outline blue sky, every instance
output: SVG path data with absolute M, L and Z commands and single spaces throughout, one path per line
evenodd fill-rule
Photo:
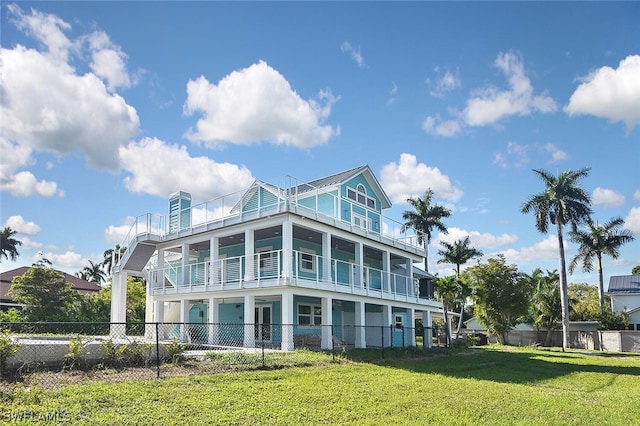
M 594 219 L 603 222 L 619 216 L 638 239 L 624 247 L 618 259 L 605 258 L 604 276 L 629 274 L 640 258 L 640 2 L 371 2 L 259 2 L 1 2 L 1 43 L 0 226 L 16 229 L 23 244 L 17 262 L 2 260 L 0 271 L 31 264 L 43 254 L 57 268 L 73 274 L 92 262 L 100 261 L 104 250 L 122 242 L 133 217 L 146 213 L 167 214 L 169 193 L 188 190 L 196 203 L 245 188 L 255 179 L 283 185 L 287 175 L 307 181 L 368 163 L 395 205 L 385 214 L 400 221 L 407 197 L 419 196 L 432 187 L 438 202 L 452 208 L 448 235 L 435 235 L 430 248 L 430 270 L 448 276 L 452 265 L 436 264 L 438 243 L 470 236 L 472 244 L 489 256 L 502 253 L 523 271 L 559 268 L 555 235 L 536 232 L 533 215 L 519 213 L 525 199 L 544 188 L 531 169 L 544 169 L 554 173 L 590 166 L 591 174 L 581 182 L 593 199 Z M 576 271 L 570 281 L 596 284 L 596 275 Z M 577 248 L 568 242 L 567 254 L 571 259 Z

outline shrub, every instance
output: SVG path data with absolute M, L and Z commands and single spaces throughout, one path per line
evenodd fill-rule
M 1 332 L 0 333 L 0 376 L 5 374 L 8 360 L 20 349 L 21 345 L 15 342 L 6 330 Z
M 83 358 L 84 352 L 87 342 L 83 341 L 81 336 L 78 335 L 71 338 L 69 342 L 69 351 L 65 354 L 63 364 L 63 368 L 68 369 L 82 369 L 84 366 L 84 362 Z
M 142 344 L 138 342 L 134 341 L 127 345 L 123 345 L 118 349 L 118 353 L 122 358 L 125 364 L 133 366 L 139 366 L 146 365 L 148 358 L 148 353 L 149 349 L 154 345 L 150 344 Z
M 164 346 L 167 352 L 169 359 L 172 364 L 179 364 L 185 361 L 184 353 L 187 348 L 187 344 L 182 344 L 175 336 L 171 343 Z

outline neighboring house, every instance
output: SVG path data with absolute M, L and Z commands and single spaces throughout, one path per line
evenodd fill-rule
M 623 276 L 611 276 L 607 292 L 610 297 L 612 311 L 619 314 L 625 310 L 629 315 L 629 329 L 634 330 L 640 330 L 640 275 L 627 275 Z
M 569 331 L 586 331 L 590 332 L 598 330 L 598 321 L 569 321 Z M 475 317 L 473 317 L 464 322 L 467 332 L 473 331 L 480 332 L 485 332 L 486 330 Z M 512 330 L 515 331 L 536 331 L 535 327 L 531 324 L 524 323 L 520 323 L 515 325 Z M 561 331 L 561 328 L 557 329 Z
M 8 294 L 10 288 L 14 277 L 24 275 L 31 267 L 19 267 L 19 268 L 0 273 L 0 310 L 5 311 L 12 307 L 21 308 L 24 306 L 14 301 Z M 71 284 L 73 290 L 83 294 L 94 293 L 100 292 L 101 286 L 93 282 L 89 282 L 61 271 L 55 271 L 62 275 L 63 275 L 66 282 Z
M 422 317 L 424 326 L 430 328 L 432 315 L 442 316 L 442 304 L 433 299 L 433 276 L 412 266 L 422 261 L 425 251 L 413 231 L 401 232 L 402 224 L 384 217 L 382 212 L 391 207 L 391 202 L 367 165 L 301 184 L 292 179 L 282 188 L 257 180 L 246 191 L 192 206 L 189 193 L 178 192 L 169 197 L 169 218 L 145 215 L 138 218 L 123 246 L 127 248 L 121 259 L 115 259 L 112 280 L 112 322 L 126 322 L 126 275 L 143 275 L 147 282 L 147 322 L 173 323 L 245 324 L 237 330 L 245 347 L 253 347 L 260 341 L 286 350 L 293 350 L 300 336 L 314 336 L 322 348 L 329 348 L 335 340 L 356 347 L 396 345 L 398 336 L 408 344 L 415 344 L 414 326 L 416 317 Z M 218 337 L 210 331 L 206 339 L 213 345 Z M 394 331 L 383 335 L 380 325 Z

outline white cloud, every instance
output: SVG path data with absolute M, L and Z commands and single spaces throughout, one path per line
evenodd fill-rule
M 36 235 L 40 232 L 41 228 L 34 222 L 25 222 L 22 216 L 18 215 L 11 216 L 5 221 L 4 227 L 9 227 L 14 230 L 21 234 L 30 235 Z
M 2 154 L 0 157 L 0 191 L 6 191 L 17 197 L 24 197 L 33 195 L 48 196 L 64 196 L 64 192 L 58 189 L 56 183 L 42 180 L 38 181 L 36 177 L 30 172 L 26 171 L 17 172 L 18 169 L 34 164 L 31 148 L 11 142 L 0 136 L 0 151 Z
M 492 249 L 502 246 L 516 243 L 518 240 L 518 236 L 513 234 L 494 235 L 489 233 L 483 233 L 476 231 L 469 231 L 455 227 L 450 227 L 447 234 L 439 234 L 432 244 L 435 246 L 440 247 L 440 242 L 444 241 L 451 244 L 458 240 L 462 240 L 469 235 L 471 246 L 479 250 Z
M 625 122 L 628 132 L 640 123 L 640 55 L 631 55 L 620 61 L 617 69 L 606 66 L 601 67 L 583 78 L 581 83 L 571 96 L 569 103 L 564 109 L 570 116 L 585 114 L 607 119 L 611 122 Z
M 566 160 L 568 158 L 568 154 L 557 147 L 553 144 L 552 143 L 548 143 L 543 146 L 543 149 L 551 154 L 552 158 L 551 162 L 558 162 Z
M 118 146 L 127 143 L 139 130 L 139 119 L 134 108 L 128 105 L 120 95 L 109 93 L 99 75 L 89 72 L 80 75 L 67 61 L 68 55 L 75 52 L 80 44 L 67 38 L 63 31 L 71 28 L 68 24 L 54 16 L 32 11 L 31 15 L 25 15 L 15 6 L 9 9 L 17 26 L 43 43 L 47 50 L 43 52 L 17 45 L 11 49 L 1 49 L 0 73 L 3 77 L 2 94 L 0 105 L 3 118 L 2 137 L 33 149 L 65 154 L 80 150 L 91 166 L 113 170 L 118 170 Z
M 168 197 L 171 193 L 181 190 L 191 193 L 193 198 L 197 200 L 206 200 L 244 189 L 250 186 L 254 179 L 247 168 L 229 163 L 218 163 L 207 157 L 191 157 L 184 146 L 169 145 L 160 140 L 153 138 L 145 138 L 138 142 L 131 142 L 128 146 L 120 148 L 120 160 L 124 169 L 132 175 L 124 179 L 125 186 L 131 191 Z
M 135 222 L 136 218 L 132 216 L 128 216 L 125 220 L 122 225 L 116 225 L 118 226 L 110 225 L 104 232 L 104 237 L 106 242 L 112 245 L 121 244 L 125 239 L 128 235 L 130 231 L 132 226 Z
M 449 137 L 454 136 L 460 133 L 463 129 L 463 123 L 458 120 L 441 120 L 439 115 L 434 116 L 429 116 L 424 120 L 423 124 L 423 128 L 427 133 L 435 135 Z
M 360 47 L 355 48 L 348 42 L 346 41 L 341 44 L 340 48 L 342 52 L 350 55 L 353 60 L 357 63 L 358 67 L 362 68 L 366 67 L 366 65 L 363 56 L 362 56 Z
M 187 85 L 187 99 L 184 105 L 184 112 L 188 115 L 202 113 L 203 117 L 198 120 L 195 129 L 189 129 L 185 137 L 194 142 L 204 142 L 212 148 L 225 142 L 247 145 L 265 141 L 278 145 L 285 145 L 306 148 L 326 143 L 330 137 L 339 134 L 339 129 L 323 123 L 331 112 L 331 105 L 338 100 L 328 91 L 321 91 L 315 100 L 305 101 L 292 89 L 288 81 L 277 71 L 261 61 L 244 69 L 230 73 L 216 84 L 211 84 L 203 75 L 195 80 L 190 80 Z
M 607 207 L 618 207 L 623 205 L 625 201 L 625 197 L 621 194 L 613 190 L 598 187 L 593 190 L 592 196 L 592 205 L 603 205 Z
M 623 226 L 637 236 L 640 236 L 640 207 L 634 207 L 630 210 L 629 214 L 625 217 Z
M 392 86 L 389 92 L 388 104 L 391 105 L 396 103 L 398 99 L 397 96 L 398 91 L 398 87 L 395 82 L 392 82 Z
M 38 253 L 33 256 L 33 263 L 39 261 L 42 257 L 52 262 L 53 267 L 73 275 L 76 272 L 82 270 L 88 263 L 86 258 L 84 258 L 79 254 L 71 250 L 67 250 L 65 253 L 59 254 L 51 252 Z
M 640 189 L 639 189 L 635 191 L 633 195 L 634 200 L 640 200 Z
M 558 259 L 559 253 L 557 236 L 553 235 L 549 235 L 545 239 L 534 244 L 533 246 L 516 249 L 511 248 L 500 252 L 499 253 L 504 255 L 508 263 L 515 263 Z M 564 243 L 565 253 L 569 253 L 571 251 L 571 247 L 565 239 Z
M 514 142 L 508 142 L 506 154 L 502 153 L 495 153 L 493 163 L 497 166 L 503 168 L 517 168 L 525 166 L 529 160 L 527 152 L 527 146 L 518 144 Z
M 464 121 L 471 126 L 481 126 L 493 124 L 508 116 L 517 115 L 529 115 L 535 111 L 546 113 L 556 112 L 557 107 L 555 102 L 551 97 L 544 95 L 533 95 L 533 88 L 529 79 L 525 74 L 523 61 L 517 54 L 510 53 L 500 53 L 494 63 L 507 77 L 509 84 L 509 90 L 500 90 L 494 87 L 489 87 L 478 90 L 476 95 L 467 100 L 467 104 L 463 112 Z
M 126 67 L 126 63 L 127 55 L 116 45 L 112 43 L 108 35 L 102 31 L 96 31 L 89 36 L 88 39 L 91 51 L 92 60 L 90 67 L 96 75 L 106 80 L 109 90 L 113 91 L 119 87 L 126 88 L 130 87 L 132 83 Z
M 446 96 L 451 91 L 461 87 L 461 82 L 458 74 L 459 74 L 457 69 L 456 72 L 446 71 L 443 75 L 439 75 L 437 79 L 430 92 L 431 95 L 438 98 L 442 98 Z M 439 67 L 435 67 L 435 72 L 439 74 Z M 431 82 L 428 78 L 427 83 L 431 85 Z
M 452 184 L 448 176 L 444 175 L 437 167 L 430 167 L 422 163 L 418 163 L 416 158 L 413 154 L 402 153 L 398 163 L 389 163 L 382 168 L 380 181 L 386 192 L 394 203 L 402 204 L 406 203 L 406 199 L 413 197 L 422 197 L 427 189 L 432 189 L 437 197 L 444 198 L 452 201 L 456 201 L 463 195 L 463 191 Z

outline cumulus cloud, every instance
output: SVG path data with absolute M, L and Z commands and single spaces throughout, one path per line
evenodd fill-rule
M 27 16 L 17 7 L 12 5 L 9 10 L 17 27 L 44 44 L 42 51 L 18 45 L 11 49 L 1 48 L 0 74 L 2 78 L 0 107 L 3 118 L 2 137 L 31 149 L 66 154 L 80 150 L 91 166 L 118 171 L 118 146 L 127 143 L 139 130 L 139 119 L 134 108 L 128 105 L 122 97 L 109 91 L 103 77 L 112 88 L 122 84 L 122 80 L 116 83 L 116 73 L 107 74 L 107 60 L 101 60 L 101 66 L 94 60 L 94 69 L 106 70 L 100 74 L 92 72 L 80 73 L 71 64 L 71 54 L 82 60 L 80 49 L 86 36 L 72 41 L 64 35 L 72 27 L 59 18 L 33 11 Z
M 592 205 L 603 205 L 607 207 L 618 207 L 623 205 L 625 201 L 625 197 L 621 194 L 613 190 L 604 188 L 596 187 L 592 194 Z
M 440 233 L 433 242 L 433 244 L 439 246 L 441 241 L 444 241 L 452 245 L 455 241 L 464 239 L 465 237 L 469 236 L 471 246 L 479 250 L 492 249 L 503 246 L 516 243 L 518 240 L 518 236 L 513 234 L 494 235 L 489 233 L 483 233 L 476 231 L 469 231 L 456 227 L 450 227 L 447 234 Z
M 392 82 L 392 86 L 389 92 L 388 104 L 391 105 L 396 103 L 398 99 L 397 96 L 398 91 L 398 87 L 395 82 Z
M 532 246 L 518 249 L 509 249 L 499 252 L 499 254 L 503 254 L 508 263 L 515 263 L 558 259 L 558 241 L 556 235 L 551 235 L 543 240 L 536 243 Z M 565 251 L 567 254 L 571 252 L 571 246 L 565 239 L 564 243 Z
M 545 94 L 535 94 L 530 79 L 526 74 L 522 58 L 513 52 L 499 53 L 494 63 L 496 67 L 500 69 L 507 79 L 508 83 L 508 89 L 501 89 L 494 86 L 490 86 L 474 90 L 465 107 L 461 112 L 454 112 L 454 118 L 450 120 L 440 120 L 439 116 L 429 116 L 422 126 L 427 133 L 443 136 L 454 136 L 468 126 L 474 127 L 479 126 L 493 125 L 510 116 L 526 116 L 536 112 L 545 113 L 554 113 L 557 109 L 556 102 L 549 96 Z
M 426 80 L 427 84 L 431 86 L 430 94 L 435 97 L 439 98 L 443 98 L 451 91 L 461 87 L 461 83 L 458 70 L 455 71 L 455 73 L 448 70 L 442 75 L 438 66 L 434 70 L 438 75 L 433 84 L 430 78 Z
M 87 37 L 91 50 L 92 61 L 90 66 L 94 73 L 106 81 L 108 88 L 112 91 L 118 88 L 127 88 L 131 86 L 132 82 L 126 66 L 127 55 L 122 51 L 120 47 L 113 43 L 105 32 L 101 31 L 96 31 Z
M 634 200 L 640 200 L 640 189 L 639 189 L 635 191 L 633 196 Z
M 640 207 L 634 207 L 630 210 L 629 214 L 625 217 L 623 226 L 637 236 L 640 236 Z
M 495 153 L 493 162 L 497 167 L 504 168 L 517 168 L 525 166 L 529 160 L 527 152 L 527 146 L 518 144 L 514 142 L 509 142 L 507 145 L 507 149 L 506 153 Z
M 624 122 L 629 132 L 640 123 L 640 55 L 631 55 L 620 61 L 618 68 L 603 66 L 581 79 L 582 82 L 570 97 L 569 104 L 565 106 L 564 110 L 569 116 L 573 116 L 585 114 L 607 119 L 611 122 Z
M 553 144 L 552 143 L 548 143 L 543 146 L 544 150 L 551 154 L 552 159 L 551 160 L 553 163 L 558 162 L 566 160 L 568 158 L 568 154 L 564 151 L 563 151 Z
M 353 47 L 350 42 L 346 41 L 341 44 L 340 48 L 343 53 L 349 54 L 352 59 L 357 63 L 358 67 L 362 68 L 366 67 L 366 65 L 363 56 L 362 56 L 360 47 L 356 48 Z
M 0 157 L 0 191 L 6 191 L 17 197 L 24 197 L 33 195 L 48 196 L 64 196 L 64 192 L 59 190 L 56 183 L 43 180 L 38 181 L 36 177 L 29 171 L 17 171 L 20 169 L 35 164 L 32 155 L 32 149 L 26 146 L 11 142 L 0 136 L 0 151 L 2 154 Z
M 17 215 L 11 216 L 5 221 L 4 227 L 8 227 L 16 231 L 21 234 L 35 236 L 33 235 L 38 235 L 41 229 L 34 221 L 26 222 L 21 215 Z
M 120 159 L 123 169 L 131 174 L 124 179 L 125 187 L 132 192 L 152 194 L 165 197 L 174 192 L 181 190 L 191 193 L 193 198 L 199 200 L 206 200 L 244 189 L 250 186 L 254 179 L 247 167 L 226 163 L 218 163 L 207 157 L 191 157 L 184 146 L 170 145 L 156 138 L 144 138 L 138 142 L 132 142 L 125 147 L 120 147 Z
M 194 142 L 205 142 L 208 146 L 215 147 L 226 142 L 235 144 L 248 145 L 265 141 L 277 145 L 283 145 L 307 148 L 325 143 L 333 136 L 339 134 L 339 128 L 324 124 L 331 111 L 331 106 L 338 100 L 328 91 L 321 91 L 316 98 L 307 101 L 301 98 L 292 88 L 287 80 L 277 71 L 261 60 L 245 69 L 232 72 L 219 81 L 217 85 L 211 83 L 203 76 L 187 83 L 187 99 L 184 105 L 184 111 L 186 115 L 202 114 L 195 127 L 188 130 L 185 137 Z
M 463 191 L 452 184 L 448 176 L 443 174 L 437 167 L 430 167 L 422 163 L 418 163 L 416 158 L 413 154 L 402 153 L 398 163 L 389 163 L 384 166 L 380 174 L 381 178 L 381 184 L 393 202 L 400 204 L 406 203 L 406 199 L 413 197 L 422 197 L 427 189 L 433 189 L 435 196 L 453 201 L 457 201 L 463 195 Z

